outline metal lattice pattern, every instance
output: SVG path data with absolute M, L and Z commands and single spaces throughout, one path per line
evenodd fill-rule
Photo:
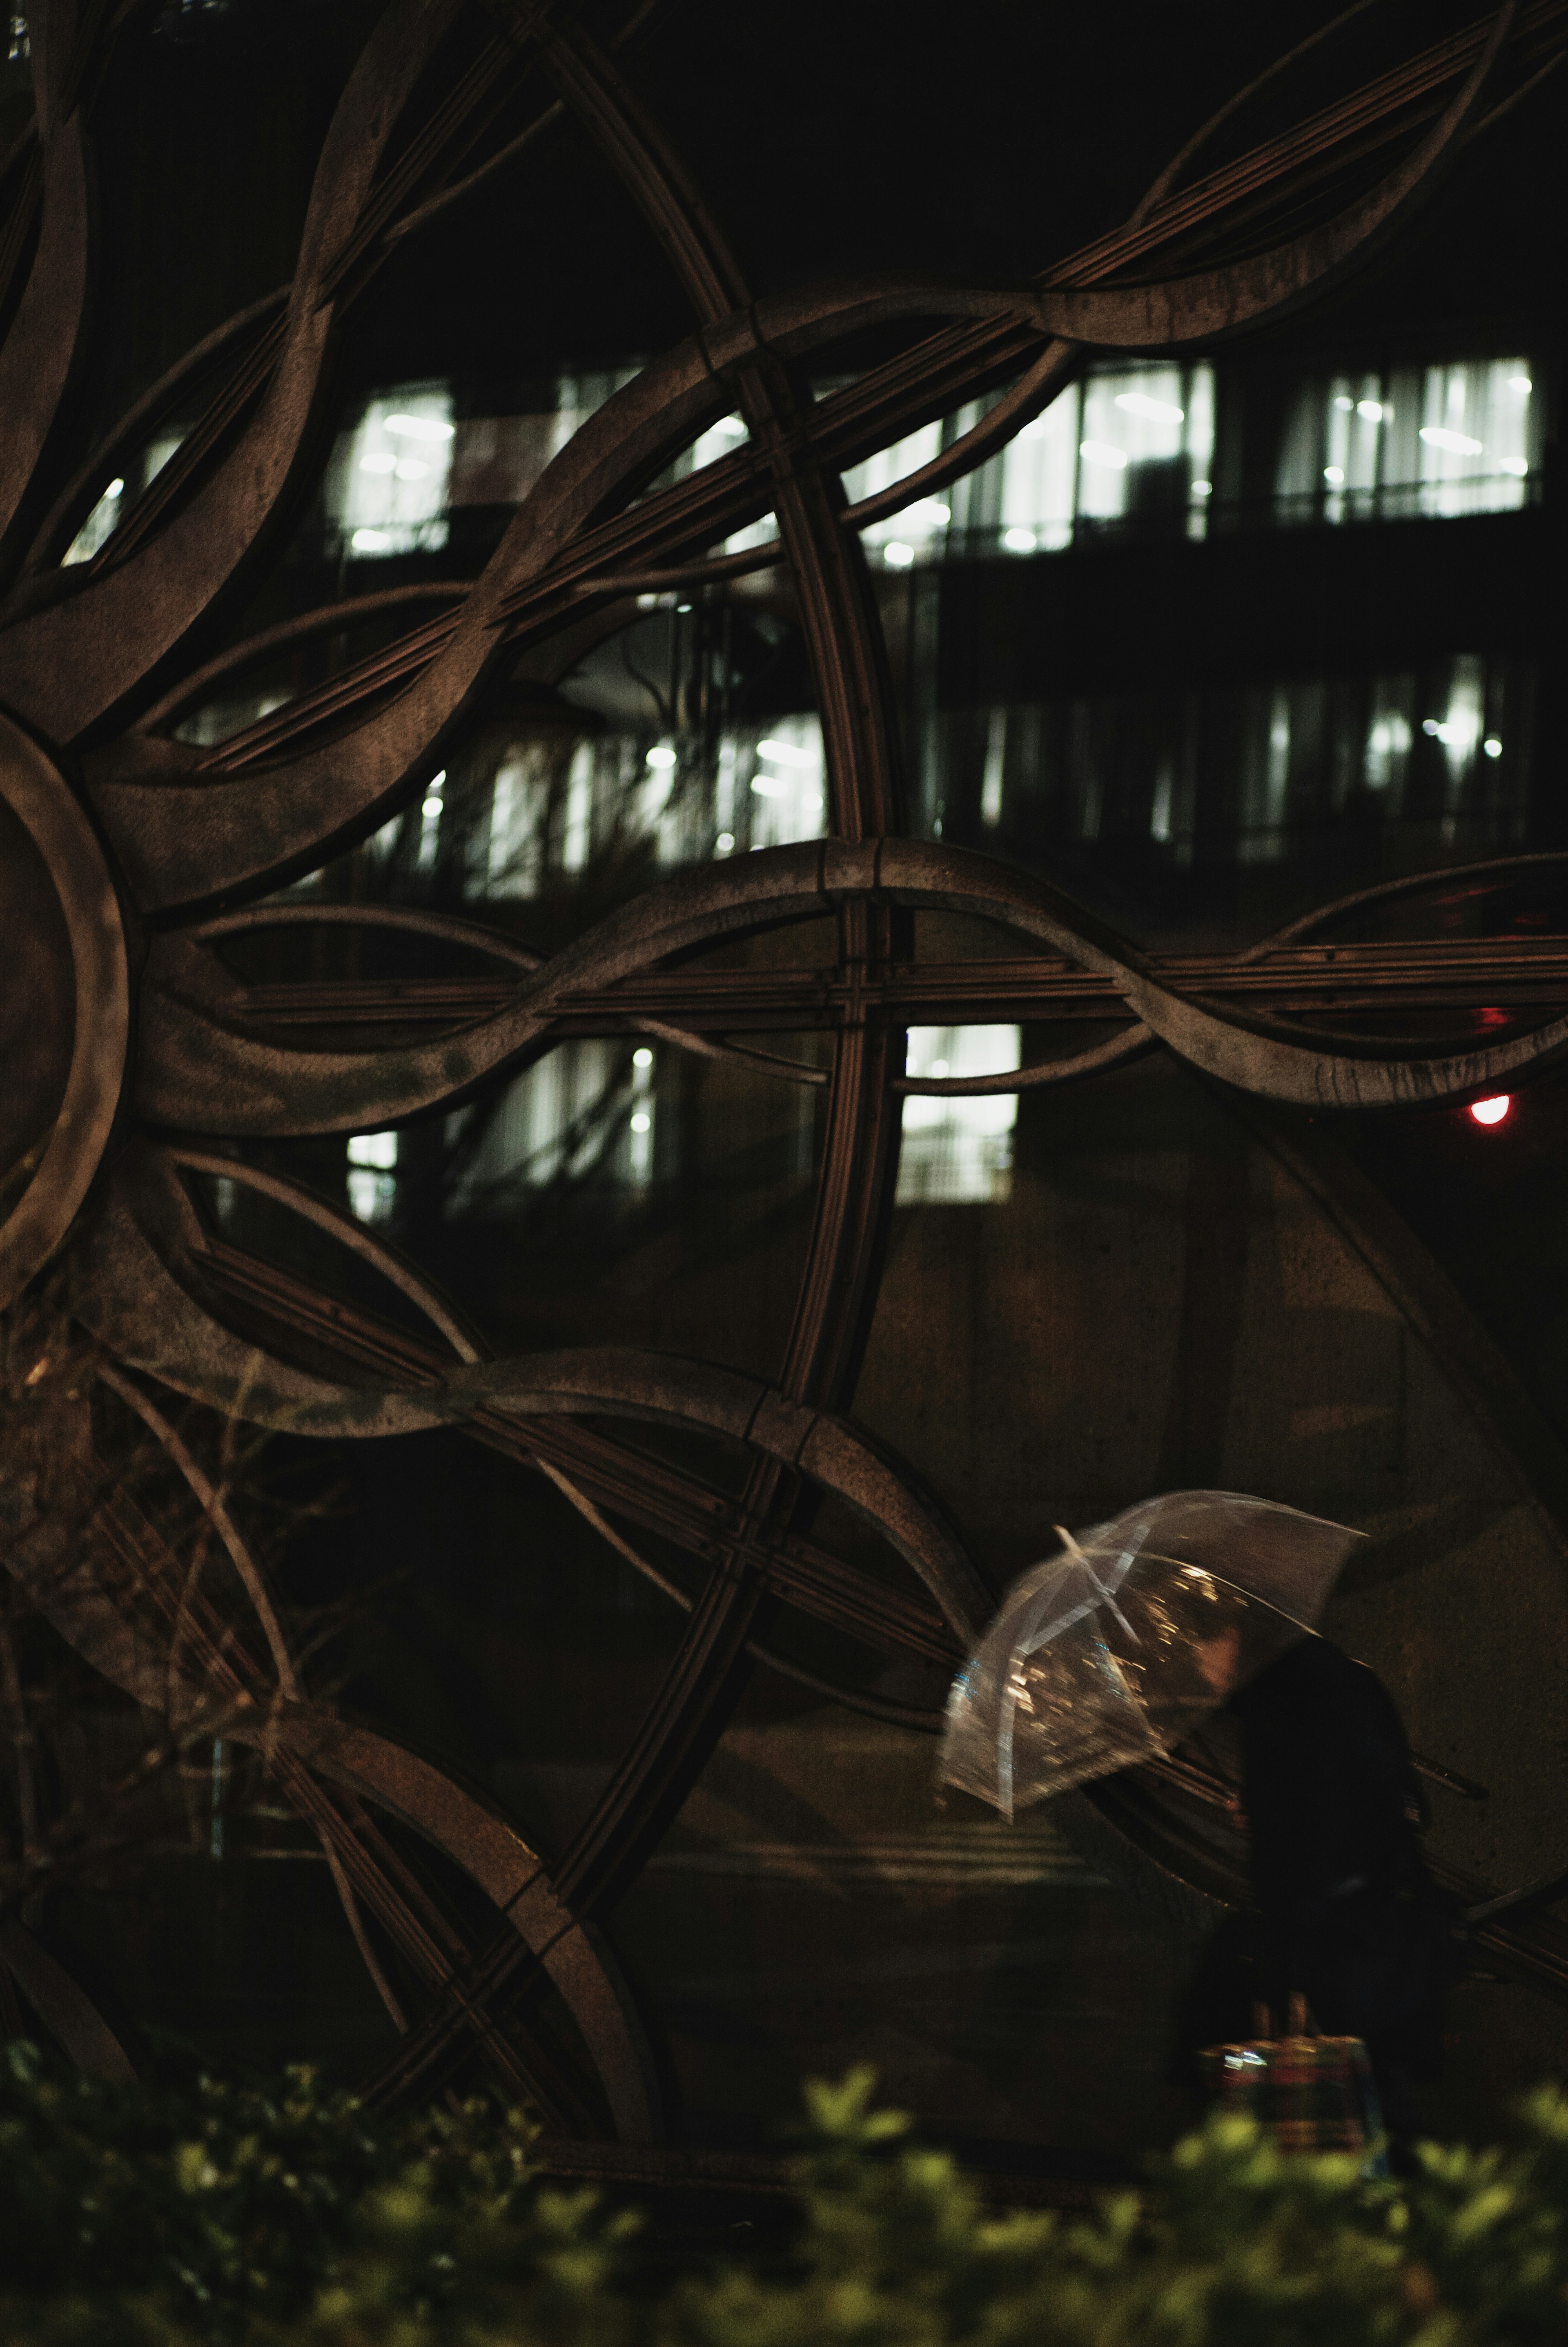
M 86 178 L 89 104 L 130 5 L 47 0 L 32 25 L 37 128 L 12 167 L 3 281 L 0 673 L 5 832 L 9 1217 L 0 1236 L 0 1279 L 11 1297 L 71 1239 L 81 1317 L 126 1368 L 198 1400 L 292 1432 L 361 1439 L 449 1424 L 543 1471 L 617 1543 L 602 1511 L 682 1543 L 705 1575 L 665 1685 L 597 1806 L 550 1875 L 511 1827 L 406 1752 L 313 1706 L 253 1571 L 274 1674 L 249 1687 L 213 1621 L 199 1624 L 188 1664 L 279 1719 L 278 1781 L 323 1837 L 352 1921 L 371 1913 L 428 1991 L 423 2016 L 405 2014 L 360 1939 L 405 2038 L 383 2090 L 428 2085 L 472 2039 L 536 2105 L 569 2124 L 582 2102 L 501 2025 L 542 1966 L 568 2000 L 622 2135 L 658 2133 L 651 2075 L 634 2014 L 590 1924 L 635 1872 L 722 1728 L 769 1604 L 799 1606 L 883 1650 L 945 1661 L 961 1652 L 990 1603 L 957 1530 L 851 1417 L 897 1169 L 900 1096 L 1064 1083 L 1162 1048 L 1262 1105 L 1396 1107 L 1491 1087 L 1568 1041 L 1568 1015 L 1472 1049 L 1374 1043 L 1300 1020 L 1348 979 L 1305 925 L 1246 956 L 1151 961 L 1059 891 L 991 859 L 905 835 L 898 724 L 859 531 L 981 463 L 1043 409 L 1094 347 L 1150 353 L 1214 343 L 1327 288 L 1420 203 L 1452 157 L 1558 60 L 1568 16 L 1555 0 L 1509 5 L 1222 169 L 1200 175 L 1205 132 L 1182 151 L 1124 224 L 1022 285 L 863 281 L 758 300 L 665 137 L 610 58 L 567 13 L 515 0 L 390 0 L 326 134 L 292 282 L 209 336 L 74 468 L 63 417 L 85 343 L 92 268 Z M 733 1036 L 815 1026 L 830 1041 L 826 1067 L 769 1066 L 826 1090 L 825 1158 L 792 1330 L 772 1380 L 619 1348 L 486 1360 L 436 1291 L 370 1233 L 310 1193 L 220 1152 L 223 1142 L 347 1133 L 425 1114 L 566 1036 L 642 1026 L 680 1049 L 758 1057 Z M 330 351 L 388 257 L 429 218 L 484 191 L 474 145 L 520 76 L 541 71 L 634 199 L 686 290 L 698 326 L 595 412 L 546 470 L 477 580 L 338 602 L 195 666 L 186 651 L 244 593 L 261 543 L 302 506 Z M 442 740 L 483 705 L 506 661 L 641 594 L 724 579 L 784 564 L 796 597 L 825 742 L 831 836 L 672 877 L 539 964 L 502 937 L 425 913 L 262 901 L 380 825 L 421 791 Z M 497 969 L 458 1024 L 433 996 L 425 1040 L 378 1048 L 366 988 L 295 1003 L 302 1040 L 292 1047 L 219 958 L 222 943 L 272 927 L 353 921 L 484 946 Z M 333 1233 L 420 1308 L 424 1340 L 339 1306 L 208 1227 L 190 1177 L 221 1173 Z M 176 738 L 180 713 L 265 654 L 396 610 L 427 607 L 390 645 L 210 750 Z M 1069 1001 L 1122 1022 L 1109 1042 L 1001 1077 L 915 1082 L 903 1056 L 909 1020 L 1039 1017 Z M 1462 946 L 1385 957 L 1365 947 L 1351 974 L 1371 999 L 1562 1001 L 1562 970 Z M 373 1819 L 378 1806 L 456 1857 L 506 1919 L 487 1948 L 455 1942 Z M 587 1416 L 710 1429 L 749 1448 L 745 1489 L 723 1499 L 584 1425 Z M 200 420 L 90 562 L 62 572 L 61 557 L 113 473 L 177 403 Z M 710 975 L 671 958 L 813 915 L 835 925 L 835 970 Z M 914 476 L 849 507 L 843 470 L 1001 385 L 979 423 Z M 829 1491 L 874 1524 L 910 1568 L 907 1593 L 874 1581 L 813 1544 L 805 1501 Z M 905 915 L 924 907 L 983 917 L 1015 934 L 1013 958 L 933 970 L 912 961 Z M 905 323 L 905 346 L 830 396 L 812 397 L 804 371 L 849 334 Z M 123 1686 L 141 1686 L 135 1649 L 106 1615 L 55 1608 L 61 1627 Z M 338 1380 L 233 1333 L 223 1300 L 257 1308 L 343 1366 Z M 644 489 L 702 430 L 738 408 L 745 442 L 674 486 Z M 113 1378 L 207 1504 L 219 1504 L 142 1382 Z M 467 70 L 425 108 L 426 76 L 456 26 L 487 26 Z M 770 512 L 777 543 L 727 556 L 710 549 Z M 311 1024 L 365 1031 L 363 1048 L 311 1049 Z

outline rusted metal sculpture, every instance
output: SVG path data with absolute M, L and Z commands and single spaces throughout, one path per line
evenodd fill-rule
M 549 1874 L 509 1824 L 409 1754 L 310 1703 L 257 1574 L 246 1573 L 273 1665 L 250 1694 L 276 1723 L 276 1776 L 323 1840 L 371 1968 L 405 2040 L 380 2090 L 430 2086 L 473 2041 L 558 2125 L 592 2126 L 593 2091 L 528 2052 L 525 1994 L 542 1966 L 569 2004 L 621 2135 L 658 2135 L 652 2065 L 594 1920 L 639 1868 L 723 1725 L 771 1601 L 802 1607 L 884 1650 L 944 1660 L 963 1648 L 990 1602 L 960 1540 L 909 1471 L 856 1430 L 850 1415 L 890 1210 L 902 1093 L 998 1091 L 1077 1080 L 1160 1048 L 1255 1102 L 1377 1108 L 1462 1097 L 1536 1064 L 1568 1040 L 1568 973 L 1553 948 L 1326 955 L 1307 926 L 1229 960 L 1152 962 L 1059 891 L 982 856 L 904 835 L 898 727 L 859 530 L 979 464 L 1042 409 L 1095 349 L 1163 351 L 1213 343 L 1324 292 L 1408 218 L 1467 141 L 1501 116 L 1568 48 L 1562 0 L 1515 1 L 1209 177 L 1194 176 L 1207 130 L 1183 150 L 1123 226 L 1022 285 L 862 280 L 756 300 L 678 159 L 610 56 L 562 10 L 507 0 L 389 0 L 325 138 L 293 282 L 212 333 L 76 464 L 66 415 L 93 281 L 84 109 L 134 0 L 49 0 L 30 16 L 37 123 L 10 163 L 0 293 L 11 326 L 0 352 L 0 704 L 8 1214 L 0 1235 L 0 1301 L 69 1245 L 80 1317 L 126 1369 L 113 1375 L 206 1504 L 214 1501 L 146 1381 L 291 1431 L 355 1439 L 448 1424 L 545 1471 L 624 1550 L 600 1510 L 681 1541 L 706 1569 L 682 1644 L 665 1686 L 589 1821 Z M 233 1139 L 346 1133 L 425 1114 L 568 1035 L 652 1026 L 664 1040 L 713 1052 L 749 1030 L 824 1029 L 829 1065 L 768 1064 L 827 1090 L 825 1156 L 793 1331 L 771 1383 L 676 1358 L 606 1348 L 487 1361 L 442 1297 L 369 1232 L 313 1194 L 220 1152 Z M 596 412 L 543 474 L 478 579 L 360 597 L 210 655 L 265 548 L 308 497 L 329 352 L 387 257 L 440 210 L 479 191 L 498 154 L 472 161 L 497 105 L 541 76 L 629 189 L 687 291 L 697 327 Z M 497 934 L 425 913 L 267 900 L 407 805 L 512 659 L 639 595 L 777 565 L 796 595 L 826 751 L 831 835 L 672 877 L 541 964 Z M 496 968 L 456 1018 L 441 988 L 401 989 L 400 1016 L 427 1040 L 380 1047 L 374 987 L 246 989 L 220 958 L 226 941 L 269 927 L 354 922 L 483 944 Z M 339 1237 L 422 1310 L 424 1339 L 334 1304 L 206 1225 L 189 1184 L 202 1172 L 249 1184 Z M 208 750 L 175 738 L 181 712 L 266 655 L 406 604 L 425 610 L 386 648 Z M 907 1022 L 1077 1010 L 1123 1020 L 1111 1042 L 1001 1077 L 916 1083 L 904 1073 Z M 1440 1051 L 1305 1028 L 1294 1014 L 1317 1001 L 1495 1001 L 1501 981 L 1545 1024 Z M 455 1941 L 374 1822 L 373 1807 L 409 1823 L 465 1865 L 505 1919 L 487 1948 Z M 751 1450 L 744 1493 L 723 1498 L 581 1424 L 587 1414 L 718 1430 Z M 829 979 L 671 969 L 671 956 L 809 915 L 832 918 L 839 951 Z M 127 455 L 200 394 L 199 421 L 88 563 L 60 559 Z M 1001 385 L 979 424 L 918 473 L 852 507 L 842 469 Z M 1015 958 L 934 970 L 904 952 L 902 913 L 924 906 L 980 915 L 1017 933 Z M 915 1576 L 901 1594 L 814 1545 L 802 1496 L 832 1491 L 878 1527 Z M 846 388 L 814 400 L 804 370 L 849 333 L 903 322 L 907 344 Z M 737 408 L 748 435 L 732 455 L 643 494 L 697 434 Z M 356 1919 L 371 1912 L 429 1991 L 423 2016 L 405 2014 Z M 79 1610 L 61 1624 L 123 1685 L 138 1685 L 128 1636 Z M 467 70 L 422 113 L 424 77 L 456 26 L 488 26 Z M 281 1333 L 270 1355 L 225 1324 L 225 1303 L 258 1308 Z M 733 555 L 712 549 L 768 512 L 777 543 Z M 194 1640 L 187 1667 L 236 1674 L 215 1633 Z M 315 1025 L 364 1032 L 362 1049 L 309 1049 Z M 290 1358 L 291 1329 L 341 1375 Z

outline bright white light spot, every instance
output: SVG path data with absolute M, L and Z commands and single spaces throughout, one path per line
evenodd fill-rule
M 949 1062 L 944 1059 L 937 1059 L 930 1064 L 929 1074 L 933 1079 L 941 1080 L 948 1078 Z
M 929 528 L 946 526 L 951 519 L 950 507 L 936 499 L 921 499 L 903 510 L 900 517 L 908 526 Z
M 1443 729 L 1439 721 L 1430 718 L 1422 721 L 1422 730 L 1425 734 L 1431 737 L 1440 737 Z
M 782 797 L 789 794 L 793 785 L 783 777 L 764 774 L 753 777 L 750 786 L 754 794 L 766 797 Z
M 420 458 L 403 458 L 395 463 L 395 477 L 401 480 L 414 480 L 427 477 L 431 470 L 430 466 Z
M 369 473 L 380 475 L 392 474 L 397 469 L 398 460 L 395 454 L 388 452 L 372 452 L 362 456 L 359 468 Z
M 1331 485 L 1342 485 L 1345 477 L 1343 470 L 1337 466 L 1328 466 L 1324 468 L 1324 479 Z
M 1337 410 L 1348 413 L 1353 410 L 1355 404 L 1348 395 L 1337 395 L 1334 401 L 1334 405 Z
M 733 850 L 735 844 L 734 835 L 727 831 L 719 834 L 715 842 L 716 850 L 722 854 L 728 854 Z
M 651 1130 L 651 1119 L 645 1112 L 639 1112 L 630 1117 L 630 1129 L 634 1133 L 646 1133 Z
M 347 1155 L 350 1164 L 386 1171 L 395 1166 L 398 1150 L 398 1136 L 395 1132 L 384 1131 L 351 1136 L 347 1144 Z
M 747 427 L 739 415 L 731 415 L 720 419 L 712 428 L 727 436 L 738 438 L 747 436 Z
M 1468 436 L 1443 426 L 1424 426 L 1419 429 L 1419 436 L 1423 442 L 1450 453 L 1469 455 L 1481 454 L 1483 443 Z
M 1029 554 L 1036 550 L 1037 541 L 1035 533 L 1028 528 L 1015 528 L 1004 532 L 1001 542 L 1005 549 L 1015 554 Z
M 1503 746 L 1501 738 L 1494 736 L 1485 738 L 1482 747 L 1487 757 L 1496 758 L 1501 754 Z
M 820 813 L 825 804 L 823 794 L 819 791 L 806 794 L 805 805 L 810 810 Z
M 443 811 L 443 802 L 439 796 L 429 796 L 423 801 L 421 808 L 422 816 L 428 821 L 438 818 Z
M 371 553 L 384 551 L 391 542 L 387 533 L 369 528 L 360 528 L 352 534 L 351 546 L 356 551 Z
M 649 1047 L 641 1047 L 632 1054 L 632 1063 L 636 1068 L 648 1068 L 653 1064 L 653 1052 Z
M 1191 484 L 1194 496 L 1203 498 L 1210 497 L 1213 492 L 1213 484 L 1205 479 L 1197 479 Z
M 1509 386 L 1516 392 L 1527 396 L 1532 389 L 1532 381 L 1528 375 L 1517 374 L 1509 378 Z
M 771 738 L 761 741 L 757 745 L 757 754 L 769 759 L 777 764 L 801 768 L 813 767 L 816 762 L 812 753 L 790 743 Z
M 432 778 L 427 787 L 433 794 L 441 791 L 446 779 L 446 770 L 443 769 L 438 771 Z
M 1509 1113 L 1512 1103 L 1511 1095 L 1499 1095 L 1475 1102 L 1470 1105 L 1469 1113 L 1472 1121 L 1484 1127 L 1493 1127 L 1501 1122 Z
M 451 423 L 437 419 L 400 414 L 384 418 L 384 429 L 395 435 L 425 442 L 443 442 L 454 438 L 455 427 Z
M 1129 460 L 1125 452 L 1109 444 L 1093 440 L 1081 442 L 1080 454 L 1085 461 L 1097 466 L 1117 469 L 1124 469 Z
M 1184 411 L 1179 406 L 1139 392 L 1128 392 L 1116 395 L 1114 404 L 1123 411 L 1155 422 L 1175 424 L 1184 421 Z
M 649 767 L 658 770 L 666 770 L 674 768 L 678 762 L 677 753 L 671 747 L 664 745 L 657 745 L 647 752 L 646 763 Z
M 884 561 L 889 567 L 901 569 L 912 566 L 916 559 L 914 548 L 901 541 L 890 541 L 883 548 Z
M 117 498 L 124 493 L 125 484 L 123 477 L 118 477 L 110 482 L 104 493 L 106 499 Z
M 1363 400 L 1357 403 L 1356 413 L 1366 420 L 1376 422 L 1383 421 L 1385 411 L 1380 403 L 1371 400 Z
M 1529 469 L 1528 461 L 1522 457 L 1505 457 L 1499 460 L 1499 469 L 1503 473 L 1519 477 L 1527 476 Z

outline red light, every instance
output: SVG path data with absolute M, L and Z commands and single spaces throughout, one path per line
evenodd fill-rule
M 1512 1096 L 1504 1094 L 1487 1098 L 1472 1102 L 1469 1109 L 1470 1117 L 1481 1127 L 1495 1127 L 1507 1118 L 1512 1105 Z

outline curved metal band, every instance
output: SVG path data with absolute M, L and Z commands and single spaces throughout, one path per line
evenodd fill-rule
M 27 733 L 0 713 L 0 793 L 35 843 L 48 872 L 63 916 L 75 982 L 74 1031 L 68 1072 L 49 1139 L 27 1185 L 0 1229 L 0 1307 L 9 1303 L 54 1253 L 79 1208 L 96 1173 L 115 1118 L 125 1073 L 129 1026 L 129 981 L 124 933 L 115 890 L 94 832 L 57 770 Z

